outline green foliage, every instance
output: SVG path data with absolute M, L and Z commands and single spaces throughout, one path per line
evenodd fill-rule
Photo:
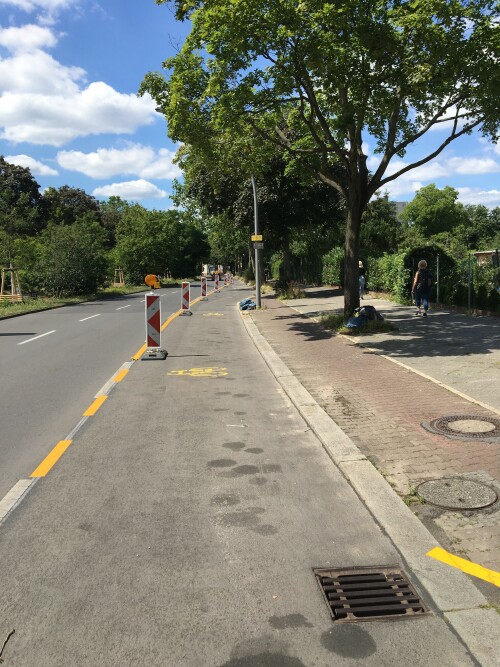
M 361 255 L 369 255 L 375 257 L 383 255 L 385 253 L 396 252 L 399 241 L 402 235 L 402 224 L 397 218 L 394 204 L 390 201 L 387 193 L 382 196 L 378 196 L 369 203 L 363 215 L 363 221 L 361 229 L 360 244 L 360 251 Z
M 340 247 L 335 247 L 323 256 L 322 282 L 329 285 L 343 285 L 344 273 L 344 249 Z
M 467 216 L 463 205 L 457 202 L 458 193 L 454 188 L 447 186 L 441 190 L 432 184 L 419 189 L 412 201 L 408 203 L 401 215 L 401 219 L 409 227 L 416 227 L 423 237 L 428 239 L 432 236 L 444 232 L 449 232 L 457 227 L 466 223 Z
M 104 251 L 105 233 L 97 222 L 77 222 L 72 225 L 50 225 L 41 235 L 38 261 L 36 266 L 40 286 L 47 295 L 59 297 L 68 295 L 89 294 L 95 293 L 98 287 L 104 280 L 106 268 L 106 260 Z
M 47 188 L 44 193 L 42 198 L 41 205 L 44 217 L 47 221 L 52 223 L 69 225 L 86 215 L 92 220 L 99 221 L 100 217 L 99 202 L 92 196 L 87 194 L 84 190 L 65 185 L 56 189 L 51 187 Z
M 409 296 L 409 284 L 411 284 L 412 273 L 406 262 L 407 256 L 406 252 L 401 252 L 391 255 L 385 255 L 380 258 L 371 260 L 367 269 L 371 289 L 378 291 L 385 291 L 390 293 L 393 298 L 403 303 L 408 302 Z
M 357 273 L 361 215 L 373 194 L 406 172 L 435 158 L 454 140 L 477 129 L 496 140 L 500 118 L 498 103 L 498 36 L 499 4 L 493 0 L 442 0 L 405 2 L 352 0 L 325 1 L 309 0 L 215 0 L 175 1 L 177 19 L 190 19 L 191 30 L 178 54 L 163 64 L 169 72 L 168 80 L 156 72 L 145 76 L 140 93 L 149 92 L 167 118 L 170 138 L 204 150 L 222 137 L 236 144 L 242 136 L 250 147 L 263 138 L 270 145 L 279 145 L 288 152 L 288 172 L 313 174 L 344 197 L 348 212 L 346 231 L 346 310 L 351 312 L 358 302 Z M 404 156 L 408 146 L 422 143 L 426 150 L 414 164 L 401 164 L 389 171 L 392 158 Z M 374 140 L 381 161 L 369 171 L 363 143 L 367 135 Z M 421 220 L 428 235 L 449 229 L 449 217 Z M 444 131 L 430 134 L 433 125 Z
M 163 276 L 183 276 L 194 275 L 199 272 L 199 267 L 210 251 L 204 233 L 189 221 L 185 221 L 182 213 L 178 211 L 148 211 L 137 203 L 126 208 L 116 228 L 116 239 L 115 260 L 124 270 L 127 282 L 142 283 L 147 274 L 159 274 Z
M 10 243 L 16 238 L 27 235 L 34 236 L 40 231 L 42 224 L 38 206 L 41 196 L 39 192 L 39 186 L 28 169 L 6 162 L 4 158 L 0 155 L 0 232 L 3 232 L 2 245 L 6 244 L 2 254 L 9 256 L 11 249 Z

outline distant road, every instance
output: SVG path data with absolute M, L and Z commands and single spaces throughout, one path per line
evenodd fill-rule
M 59 440 L 64 439 L 80 419 L 101 388 L 131 356 L 138 351 L 145 339 L 144 292 L 111 300 L 95 301 L 17 317 L 0 321 L 0 500 L 19 479 L 28 477 Z M 180 308 L 180 288 L 159 290 L 162 300 L 162 321 Z M 199 295 L 192 290 L 192 299 Z

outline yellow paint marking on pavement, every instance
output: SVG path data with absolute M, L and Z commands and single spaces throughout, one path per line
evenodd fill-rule
M 206 312 L 208 313 L 204 313 L 201 315 L 207 317 L 214 316 L 223 316 L 223 313 L 219 312 Z
M 179 310 L 168 318 L 161 327 L 161 331 L 163 331 L 175 318 L 179 316 L 182 311 L 180 310 Z
M 145 352 L 147 348 L 147 346 L 148 345 L 144 344 L 143 345 L 132 357 L 132 359 L 136 361 L 136 360 L 140 359 Z
M 221 377 L 227 375 L 227 367 L 195 368 L 197 367 L 186 370 L 187 369 L 179 370 L 172 370 L 167 373 L 168 376 L 176 376 L 205 377 Z
M 458 569 L 464 572 L 493 584 L 498 587 L 500 587 L 500 573 L 489 569 L 465 559 L 454 555 L 439 547 L 436 547 L 429 551 L 426 555 L 442 562 Z
M 52 450 L 42 462 L 35 470 L 30 476 L 31 478 L 38 477 L 43 477 L 47 474 L 62 455 L 73 441 L 71 440 L 61 440 Z
M 122 370 L 117 373 L 117 374 L 113 379 L 114 382 L 121 382 L 127 374 L 130 371 L 127 369 L 122 369 Z
M 102 405 L 107 399 L 108 398 L 105 394 L 101 396 L 97 397 L 89 407 L 83 414 L 83 416 L 92 416 L 96 414 L 96 413 Z

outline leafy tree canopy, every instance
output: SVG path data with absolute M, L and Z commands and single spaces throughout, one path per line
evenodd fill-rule
M 401 219 L 410 226 L 416 226 L 424 237 L 428 238 L 436 234 L 451 231 L 466 221 L 466 214 L 463 205 L 457 201 L 458 191 L 448 185 L 442 189 L 437 188 L 434 184 L 419 189 L 412 201 L 408 203 L 401 215 Z
M 44 213 L 44 217 L 48 220 L 57 224 L 72 224 L 86 213 L 91 213 L 96 221 L 100 221 L 99 203 L 94 197 L 86 193 L 84 190 L 65 185 L 56 189 L 51 187 L 47 188 L 43 195 L 42 205 Z
M 31 236 L 40 231 L 41 221 L 38 208 L 41 196 L 39 190 L 39 185 L 32 176 L 30 170 L 7 162 L 0 155 L 0 229 L 5 232 L 4 239 L 10 239 L 20 236 L 27 235 Z
M 357 270 L 361 215 L 372 195 L 384 185 L 438 155 L 452 141 L 476 128 L 497 140 L 499 119 L 498 96 L 500 77 L 498 65 L 498 37 L 499 3 L 495 0 L 299 0 L 175 0 L 178 19 L 190 19 L 193 27 L 180 52 L 163 64 L 171 73 L 167 82 L 160 73 L 147 74 L 139 92 L 150 92 L 167 118 L 171 138 L 195 145 L 204 145 L 230 129 L 234 136 L 249 133 L 286 148 L 304 167 L 344 196 L 349 211 L 346 232 L 346 312 L 358 305 Z M 404 156 L 407 149 L 437 125 L 447 131 L 434 134 L 436 147 L 411 164 L 402 164 L 391 174 L 387 170 L 391 159 Z M 370 136 L 381 159 L 370 174 L 363 142 Z

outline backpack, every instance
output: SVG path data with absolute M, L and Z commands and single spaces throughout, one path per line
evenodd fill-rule
M 382 321 L 384 320 L 383 316 L 376 310 L 374 306 L 370 305 L 365 305 L 355 309 L 355 313 L 360 317 L 362 317 L 369 321 L 376 321 L 374 320 Z
M 424 289 L 430 288 L 433 284 L 432 275 L 429 269 L 419 269 L 418 272 L 419 275 L 417 287 Z

